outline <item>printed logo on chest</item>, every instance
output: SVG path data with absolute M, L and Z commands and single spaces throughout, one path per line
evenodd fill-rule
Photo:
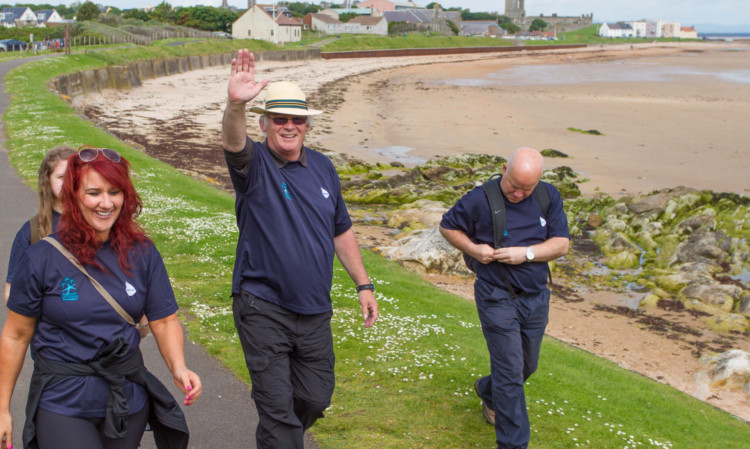
M 62 293 L 61 297 L 63 301 L 77 301 L 79 298 L 75 279 L 69 277 L 65 277 L 61 283 Z

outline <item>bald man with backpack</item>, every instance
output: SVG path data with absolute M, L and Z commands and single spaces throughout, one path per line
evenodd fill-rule
M 476 380 L 473 387 L 481 399 L 484 419 L 495 426 L 498 449 L 528 448 L 530 428 L 523 384 L 537 369 L 542 339 L 548 322 L 550 292 L 546 284 L 551 277 L 547 262 L 566 255 L 569 247 L 568 225 L 559 191 L 550 184 L 540 181 L 543 169 L 543 157 L 536 149 L 518 148 L 503 167 L 502 176 L 491 178 L 488 182 L 466 194 L 443 216 L 440 226 L 441 234 L 455 247 L 463 252 L 468 267 L 476 273 L 475 299 L 482 328 L 490 355 L 491 374 Z

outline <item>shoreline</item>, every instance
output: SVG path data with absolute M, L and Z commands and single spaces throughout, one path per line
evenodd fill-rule
M 529 65 L 570 64 L 657 58 L 667 65 L 680 58 L 698 58 L 708 52 L 723 51 L 735 45 L 698 43 L 690 44 L 619 46 L 561 53 L 547 52 L 507 55 L 464 55 L 449 57 L 403 57 L 378 60 L 345 60 L 293 63 L 264 63 L 257 78 L 293 79 L 308 93 L 311 107 L 327 111 L 318 116 L 306 142 L 309 147 L 329 149 L 374 163 L 383 158 L 364 150 L 390 146 L 417 148 L 416 142 L 428 142 L 427 149 L 416 153 L 418 157 L 443 157 L 453 152 L 487 152 L 464 143 L 476 140 L 512 151 L 514 140 L 525 146 L 532 137 L 555 148 L 571 155 L 569 159 L 547 160 L 548 168 L 563 164 L 593 180 L 580 185 L 585 196 L 603 192 L 616 196 L 683 184 L 699 188 L 700 184 L 720 186 L 711 190 L 748 194 L 748 179 L 743 175 L 750 167 L 750 157 L 741 153 L 746 143 L 727 153 L 726 146 L 741 139 L 741 132 L 716 132 L 717 143 L 703 159 L 696 148 L 680 162 L 674 152 L 660 155 L 647 166 L 645 155 L 655 152 L 649 147 L 632 154 L 619 149 L 630 135 L 638 135 L 660 117 L 631 119 L 588 113 L 585 107 L 576 107 L 579 122 L 568 113 L 554 126 L 542 123 L 555 120 L 554 108 L 572 101 L 587 106 L 596 101 L 628 109 L 645 100 L 652 106 L 700 105 L 719 115 L 720 122 L 728 104 L 741 114 L 750 114 L 750 86 L 741 87 L 741 100 L 731 100 L 725 89 L 710 98 L 706 88 L 695 102 L 674 89 L 700 87 L 700 79 L 687 80 L 683 86 L 649 85 L 650 95 L 637 95 L 621 83 L 612 91 L 612 84 L 587 93 L 585 84 L 566 92 L 550 88 L 492 88 L 497 97 L 488 102 L 478 87 L 465 95 L 459 87 L 435 86 L 424 82 L 448 75 L 456 77 L 468 70 L 486 74 L 505 68 Z M 217 186 L 229 186 L 223 159 L 218 149 L 221 116 L 225 103 L 228 67 L 198 71 L 145 82 L 143 87 L 127 92 L 108 92 L 88 98 L 76 105 L 94 121 L 137 148 L 192 175 L 215 181 Z M 568 302 L 555 292 L 547 334 L 710 403 L 750 422 L 750 403 L 739 393 L 724 390 L 708 395 L 693 378 L 703 368 L 688 346 L 642 328 L 635 319 L 596 309 L 597 303 L 614 304 L 623 293 L 581 291 L 584 302 Z M 470 282 L 434 277 L 428 280 L 438 286 L 471 300 Z M 686 114 L 676 128 L 699 132 L 701 118 Z M 361 243 L 378 240 L 369 237 L 383 232 L 359 225 L 355 226 Z M 600 129 L 606 136 L 592 136 L 566 131 L 571 126 Z M 248 114 L 250 136 L 260 138 L 254 114 Z M 502 107 L 495 120 L 478 121 L 475 115 L 486 115 Z M 653 145 L 665 139 L 659 129 L 649 131 Z M 624 121 L 635 128 L 613 131 L 611 125 Z M 461 114 L 453 106 L 461 101 L 472 106 Z M 185 86 L 204 95 L 184 96 Z M 614 151 L 599 151 L 589 142 Z M 743 115 L 730 122 L 736 128 Z M 664 94 L 678 100 L 664 101 Z M 750 350 L 746 340 L 740 349 Z M 610 122 L 600 126 L 594 119 Z

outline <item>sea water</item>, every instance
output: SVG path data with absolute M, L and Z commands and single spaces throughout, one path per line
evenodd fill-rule
M 520 86 L 618 82 L 665 82 L 672 81 L 684 76 L 702 76 L 733 83 L 750 84 L 750 69 L 739 69 L 724 71 L 718 69 L 714 70 L 697 69 L 692 67 L 667 65 L 656 62 L 628 61 L 613 61 L 609 62 L 541 65 L 526 65 L 513 67 L 490 73 L 481 78 L 463 78 L 440 80 L 438 84 L 443 84 L 467 87 L 477 87 L 495 85 Z

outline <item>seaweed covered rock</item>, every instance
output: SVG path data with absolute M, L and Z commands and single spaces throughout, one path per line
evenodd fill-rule
M 406 204 L 394 211 L 387 214 L 388 218 L 387 225 L 392 228 L 406 230 L 414 230 L 434 227 L 439 225 L 442 215 L 449 209 L 440 202 L 428 200 L 419 200 L 412 203 Z
M 720 265 L 728 261 L 731 248 L 731 241 L 724 232 L 701 231 L 691 234 L 687 241 L 680 245 L 677 252 L 673 263 L 678 264 L 688 262 L 697 262 Z

